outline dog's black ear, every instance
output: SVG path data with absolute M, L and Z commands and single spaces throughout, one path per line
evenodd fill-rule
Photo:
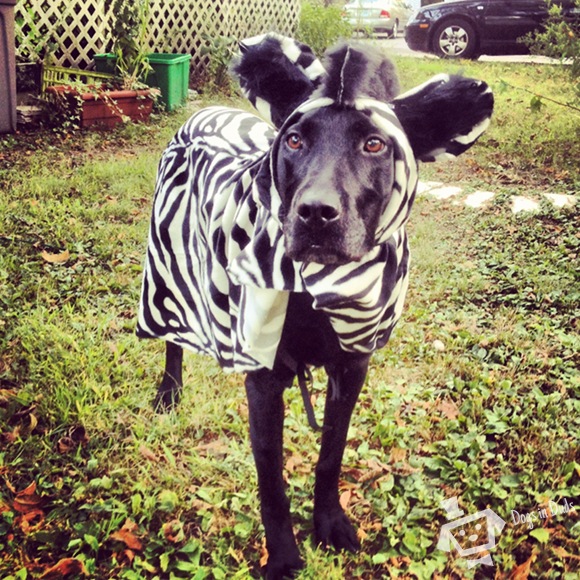
M 325 53 L 325 67 L 328 73 L 317 95 L 331 99 L 339 104 L 350 105 L 358 98 L 368 98 L 387 103 L 396 97 L 399 92 L 399 84 L 395 66 L 389 59 L 384 50 L 377 47 L 354 42 L 342 42 Z
M 472 146 L 488 127 L 493 109 L 494 99 L 490 88 L 483 81 L 457 76 L 442 74 L 434 77 L 425 83 L 403 94 L 392 101 L 393 108 L 407 135 L 416 158 L 423 161 L 433 161 L 457 156 Z
M 308 98 L 318 86 L 325 73 L 324 68 L 311 49 L 306 45 L 289 38 L 272 33 L 240 41 L 240 53 L 233 61 L 232 72 L 238 79 L 244 94 L 262 115 L 272 122 L 276 127 L 280 127 L 289 114 Z

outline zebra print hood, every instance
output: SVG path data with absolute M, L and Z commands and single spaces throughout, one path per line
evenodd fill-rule
M 252 196 L 258 210 L 253 239 L 243 252 L 231 261 L 229 271 L 240 284 L 283 291 L 312 292 L 308 285 L 309 276 L 323 271 L 327 272 L 330 267 L 319 264 L 294 262 L 287 257 L 283 250 L 283 222 L 285 214 L 276 173 L 276 158 L 275 153 L 280 145 L 279 141 L 286 128 L 297 122 L 302 115 L 320 108 L 336 106 L 336 101 L 327 97 L 319 97 L 307 101 L 298 107 L 283 123 L 262 163 L 261 168 L 252 185 Z M 394 179 L 390 199 L 383 212 L 376 231 L 375 246 L 361 261 L 341 266 L 330 266 L 331 270 L 340 270 L 340 279 L 347 279 L 349 270 L 355 270 L 367 261 L 376 259 L 380 246 L 389 241 L 407 222 L 414 199 L 418 180 L 417 164 L 407 138 L 392 108 L 388 105 L 370 98 L 358 98 L 353 103 L 353 107 L 367 115 L 393 139 L 394 153 Z M 294 272 L 294 276 L 262 276 L 263 268 L 270 270 L 271 263 L 273 272 Z
M 327 107 L 356 110 L 362 112 L 391 139 L 394 150 L 394 181 L 389 201 L 384 209 L 376 230 L 375 243 L 377 247 L 389 240 L 407 221 L 414 198 L 417 184 L 417 163 L 408 139 L 391 102 L 399 91 L 397 76 L 392 63 L 379 51 L 360 45 L 340 44 L 328 53 L 324 67 L 309 47 L 294 40 L 271 33 L 242 41 L 241 54 L 233 67 L 233 72 L 239 79 L 244 94 L 263 116 L 276 126 L 278 131 L 253 185 L 252 195 L 260 211 L 254 243 L 245 251 L 243 256 L 230 269 L 241 283 L 250 283 L 251 277 L 244 276 L 243 269 L 256 272 L 266 257 L 255 252 L 256 247 L 263 247 L 263 238 L 268 237 L 270 246 L 280 245 L 285 213 L 276 168 L 280 141 L 286 130 L 308 113 Z M 318 264 L 295 264 L 293 269 L 302 272 L 320 269 Z M 280 280 L 276 289 L 301 291 L 286 281 Z M 261 279 L 256 276 L 253 283 Z
M 450 148 L 457 155 L 470 146 L 487 127 L 492 110 L 488 102 L 483 107 L 477 99 L 462 98 L 466 85 L 462 78 L 443 75 L 401 96 L 394 67 L 384 55 L 363 45 L 341 44 L 329 52 L 323 68 L 309 48 L 292 40 L 272 34 L 249 40 L 242 55 L 243 66 L 238 62 L 234 67 L 246 96 L 279 130 L 252 186 L 252 197 L 258 209 L 252 241 L 239 255 L 230 261 L 228 271 L 233 280 L 241 285 L 247 310 L 255 309 L 263 316 L 247 317 L 240 334 L 248 351 L 266 366 L 273 364 L 278 342 L 271 337 L 263 341 L 264 328 L 276 328 L 281 332 L 287 297 L 286 292 L 306 292 L 314 298 L 314 307 L 327 312 L 344 351 L 369 353 L 385 345 L 402 312 L 408 281 L 409 250 L 405 228 L 415 196 L 418 181 L 417 159 L 430 160 L 446 156 Z M 306 114 L 325 107 L 349 107 L 365 114 L 393 140 L 394 179 L 390 198 L 381 216 L 376 230 L 375 245 L 360 261 L 337 266 L 291 261 L 284 252 L 283 233 L 284 211 L 276 169 L 276 155 L 284 132 Z M 451 111 L 449 130 L 441 122 L 439 138 L 421 140 L 413 149 L 404 125 L 414 114 L 416 102 L 425 107 L 425 115 L 431 115 L 435 106 L 438 116 L 446 117 L 445 103 Z M 271 86 L 275 80 L 285 88 L 274 100 L 263 92 L 263 86 Z M 456 106 L 465 111 L 465 128 L 459 123 Z M 259 65 L 252 70 L 252 51 L 259 54 Z M 276 60 L 276 79 L 269 78 L 272 68 L 267 63 Z M 448 90 L 449 86 L 458 87 L 440 99 L 432 97 Z M 286 75 L 295 82 L 284 82 L 284 65 L 292 71 Z M 483 84 L 475 81 L 479 93 L 488 92 Z M 296 73 L 301 77 L 301 83 L 295 83 Z M 469 106 L 472 100 L 478 102 L 474 108 Z M 291 106 L 303 101 L 290 112 Z M 287 57 L 280 61 L 281 52 Z

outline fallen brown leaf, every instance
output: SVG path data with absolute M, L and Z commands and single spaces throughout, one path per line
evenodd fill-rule
M 4 513 L 5 512 L 11 511 L 11 509 L 9 505 L 1 500 L 0 501 L 0 514 Z
M 139 453 L 146 459 L 155 463 L 159 462 L 159 459 L 156 454 L 149 449 L 144 445 L 142 444 L 139 448 Z
M 210 455 L 218 456 L 222 455 L 226 455 L 230 452 L 230 447 L 227 443 L 219 439 L 217 439 L 212 441 L 198 445 L 194 449 L 202 453 L 206 453 Z
M 392 463 L 396 463 L 401 462 L 405 460 L 407 456 L 407 450 L 402 448 L 396 448 L 396 447 L 391 449 L 390 454 L 390 460 Z
M 560 546 L 555 546 L 552 550 L 557 556 L 561 558 L 566 559 L 580 560 L 580 555 L 577 555 L 569 553 L 566 549 Z
M 352 491 L 348 490 L 343 492 L 340 496 L 339 502 L 341 507 L 346 511 L 347 509 L 352 496 Z
M 16 525 L 20 528 L 23 533 L 27 534 L 33 532 L 37 530 L 43 525 L 44 521 L 44 512 L 39 509 L 33 509 L 17 517 L 14 521 Z
M 57 443 L 57 449 L 59 453 L 64 454 L 76 451 L 78 447 L 87 445 L 89 441 L 85 428 L 81 425 L 76 425 L 78 426 L 71 427 L 66 435 L 60 438 Z
M 43 249 L 41 255 L 44 260 L 49 263 L 63 263 L 69 260 L 70 254 L 68 250 L 64 250 L 64 251 L 56 254 L 50 253 Z
M 109 538 L 113 540 L 119 541 L 125 544 L 129 548 L 133 550 L 140 551 L 143 549 L 143 545 L 141 541 L 135 535 L 130 532 L 120 530 L 120 531 L 112 533 Z
M 66 436 L 59 439 L 57 443 L 57 449 L 59 453 L 63 454 L 67 454 L 76 449 L 76 445 L 72 438 Z
M 108 538 L 124 543 L 130 550 L 140 551 L 143 549 L 143 545 L 141 541 L 133 532 L 137 530 L 137 525 L 128 518 L 122 528 L 118 531 L 111 534 Z
M 261 552 L 260 559 L 259 563 L 262 568 L 266 566 L 268 561 L 269 556 L 268 551 L 266 547 L 265 541 L 265 537 L 264 539 L 261 548 Z
M 182 541 L 185 537 L 183 526 L 182 522 L 178 520 L 173 520 L 163 524 L 162 529 L 165 539 L 172 543 L 178 543 Z
M 113 556 L 118 563 L 122 566 L 130 566 L 134 560 L 136 554 L 132 550 L 128 549 L 122 550 L 124 551 L 114 553 Z
M 460 412 L 458 407 L 453 401 L 449 400 L 443 400 L 438 403 L 437 408 L 447 419 L 451 420 L 455 420 L 459 416 Z
M 301 456 L 297 455 L 292 455 L 287 461 L 285 466 L 286 470 L 289 474 L 294 472 L 296 467 L 302 464 L 303 464 L 303 460 Z
M 26 513 L 38 509 L 38 508 L 42 502 L 42 498 L 36 493 L 36 483 L 32 482 L 28 487 L 21 491 L 17 492 L 12 504 L 14 510 L 20 513 Z
M 530 574 L 531 566 L 537 557 L 537 552 L 532 552 L 531 556 L 525 562 L 513 569 L 509 576 L 509 580 L 527 580 Z
M 88 573 L 82 561 L 74 558 L 61 559 L 57 564 L 49 568 L 40 576 L 41 580 L 59 580 L 68 575 L 74 575 L 78 577 L 81 574 L 87 577 Z
M 0 406 L 4 406 L 15 397 L 16 393 L 14 390 L 4 389 L 0 389 Z M 0 363 L 0 369 L 3 367 L 2 363 Z

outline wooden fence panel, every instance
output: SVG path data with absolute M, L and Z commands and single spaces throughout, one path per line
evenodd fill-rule
M 295 31 L 300 9 L 300 0 L 150 0 L 150 20 L 148 30 L 148 41 L 152 51 L 192 54 L 191 73 L 198 76 L 202 75 L 208 63 L 208 55 L 202 55 L 202 49 L 206 44 L 204 36 L 232 36 L 239 39 L 270 31 L 275 31 L 290 35 Z M 17 53 L 51 51 L 51 64 L 87 69 L 91 68 L 93 54 L 111 50 L 111 25 L 114 17 L 104 0 L 20 0 L 16 6 L 16 19 Z

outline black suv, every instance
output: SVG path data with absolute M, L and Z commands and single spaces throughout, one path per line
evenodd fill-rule
M 505 54 L 525 52 L 525 46 L 518 39 L 530 32 L 540 28 L 548 15 L 547 3 L 543 0 L 451 0 L 429 5 L 422 8 L 409 20 L 405 33 L 406 42 L 411 49 L 431 53 L 448 58 L 474 58 L 482 54 Z M 562 6 L 564 15 L 578 23 L 580 19 L 580 13 L 573 0 L 558 0 L 556 3 Z

